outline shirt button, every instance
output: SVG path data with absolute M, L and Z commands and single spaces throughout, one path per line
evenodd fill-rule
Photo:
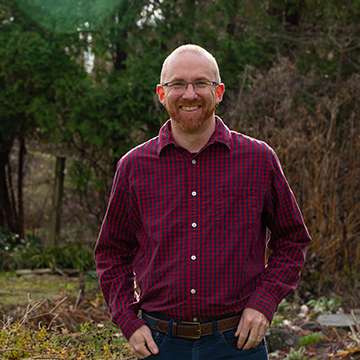
M 191 294 L 195 294 L 196 293 L 196 289 L 191 289 L 190 293 L 191 291 Z
M 198 318 L 196 317 L 194 317 L 193 320 L 193 322 L 198 322 Z
M 192 159 L 192 164 L 196 164 L 197 161 L 194 159 Z
M 192 191 L 191 195 L 194 196 L 198 195 L 197 194 L 197 192 L 196 191 Z
M 196 260 L 197 257 L 194 255 L 192 255 L 191 258 L 191 260 L 194 260 L 192 261 Z
M 197 227 L 197 223 L 193 222 L 192 225 L 193 228 L 196 228 Z

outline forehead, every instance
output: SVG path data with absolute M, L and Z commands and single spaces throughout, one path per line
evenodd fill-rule
M 202 79 L 215 80 L 216 76 L 216 68 L 214 63 L 207 57 L 205 55 L 193 52 L 188 51 L 180 54 L 175 54 L 169 58 L 166 67 L 164 74 L 164 82 L 168 82 L 174 80 L 193 81 L 197 79 Z

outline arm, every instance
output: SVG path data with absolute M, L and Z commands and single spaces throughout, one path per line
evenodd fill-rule
M 276 154 L 271 149 L 267 178 L 267 187 L 262 217 L 264 224 L 271 232 L 271 237 L 267 245 L 272 251 L 267 264 L 259 287 L 253 292 L 248 301 L 237 331 L 237 337 L 239 334 L 238 346 L 245 350 L 255 346 L 262 340 L 257 334 L 265 335 L 279 304 L 288 293 L 296 289 L 300 278 L 300 272 L 305 260 L 307 246 L 311 240 L 293 194 L 285 178 Z M 249 334 L 249 340 L 245 340 Z
M 111 316 L 112 321 L 118 325 L 127 339 L 129 339 L 133 332 L 142 326 L 145 322 L 137 317 L 137 296 L 135 292 L 135 278 L 132 263 L 138 250 L 138 244 L 132 226 L 129 207 L 129 194 L 128 187 L 123 172 L 120 160 L 115 176 L 108 207 L 95 248 L 95 260 L 101 288 Z

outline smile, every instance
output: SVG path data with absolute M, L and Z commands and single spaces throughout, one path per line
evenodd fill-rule
M 196 110 L 200 108 L 200 105 L 196 106 L 192 106 L 190 107 L 184 106 L 180 106 L 181 109 L 185 111 L 192 111 Z

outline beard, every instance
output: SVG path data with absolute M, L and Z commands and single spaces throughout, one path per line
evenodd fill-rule
M 179 103 L 172 105 L 166 105 L 166 109 L 170 117 L 177 125 L 181 129 L 185 132 L 194 132 L 201 128 L 204 123 L 214 114 L 216 106 L 215 103 L 211 104 L 207 104 L 203 101 L 198 101 L 191 103 Z M 179 106 L 185 106 L 189 107 L 194 106 L 201 106 L 201 113 L 192 114 L 191 112 L 187 113 L 181 111 Z

